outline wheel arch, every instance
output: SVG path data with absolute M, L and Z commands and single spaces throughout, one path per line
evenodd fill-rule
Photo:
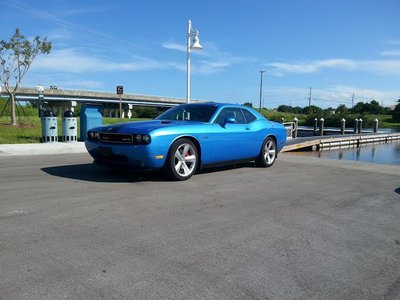
M 187 139 L 193 142 L 198 152 L 198 164 L 197 169 L 201 168 L 202 162 L 201 164 L 201 159 L 202 155 L 200 142 L 199 142 L 197 138 L 191 135 L 181 135 L 172 140 L 172 141 L 170 144 L 168 152 L 168 154 L 170 150 L 173 143 L 178 140 L 181 139 Z
M 275 143 L 276 147 L 278 147 L 277 140 L 276 136 L 273 134 L 268 134 L 265 138 L 263 142 L 269 137 L 273 139 Z M 276 152 L 276 158 L 278 155 L 278 149 Z

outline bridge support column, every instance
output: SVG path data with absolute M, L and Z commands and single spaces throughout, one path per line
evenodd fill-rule
M 69 106 L 67 110 L 69 110 L 73 112 L 74 112 L 76 105 L 77 107 L 77 102 L 75 101 L 70 101 Z
M 363 121 L 360 117 L 358 124 L 358 133 L 362 133 L 362 127 Z
M 132 116 L 132 111 L 133 105 L 132 104 L 128 104 L 128 113 L 127 114 L 128 118 L 131 118 Z

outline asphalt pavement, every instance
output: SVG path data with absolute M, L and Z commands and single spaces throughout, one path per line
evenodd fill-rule
M 3 153 L 0 157 L 0 299 L 400 299 L 400 167 L 346 161 L 336 161 L 282 154 L 272 168 L 262 169 L 249 164 L 226 168 L 213 169 L 196 175 L 186 182 L 169 182 L 157 173 L 111 171 L 94 166 L 88 153 L 9 156 Z

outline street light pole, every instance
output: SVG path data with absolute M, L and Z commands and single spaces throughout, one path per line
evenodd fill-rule
M 260 103 L 259 107 L 259 111 L 261 114 L 262 102 L 262 95 L 263 79 L 263 74 L 266 72 L 264 71 L 260 71 L 260 100 L 259 98 Z
M 191 20 L 189 20 L 188 23 L 187 42 L 187 103 L 190 103 L 190 41 L 191 43 L 190 39 L 191 25 Z
M 199 37 L 199 31 L 197 30 L 193 30 L 191 23 L 191 20 L 188 21 L 187 42 L 187 103 L 190 103 L 190 55 L 191 49 L 196 50 L 201 50 L 203 47 L 200 45 L 198 35 Z M 191 43 L 191 37 L 193 37 L 193 43 Z

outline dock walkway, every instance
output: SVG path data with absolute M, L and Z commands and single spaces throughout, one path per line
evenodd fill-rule
M 298 150 L 317 150 L 326 148 L 335 147 L 349 146 L 353 145 L 358 147 L 360 144 L 373 143 L 383 142 L 387 142 L 395 140 L 400 140 L 400 133 L 363 133 L 359 134 L 347 134 L 343 135 L 323 136 L 301 137 L 290 139 L 288 139 L 285 146 L 282 151 L 283 152 Z

